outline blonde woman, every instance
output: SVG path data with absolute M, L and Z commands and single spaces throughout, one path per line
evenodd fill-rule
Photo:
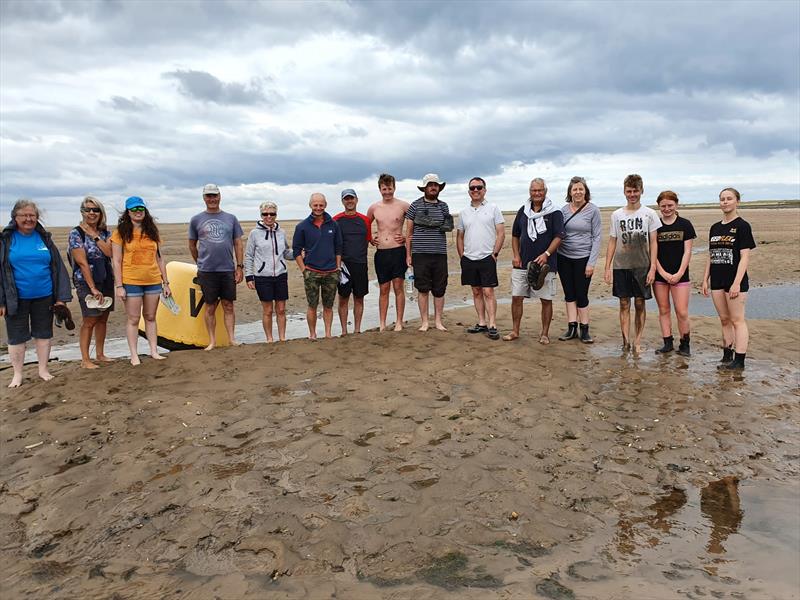
M 256 291 L 262 306 L 262 323 L 268 343 L 273 341 L 272 324 L 273 314 L 276 315 L 279 341 L 286 341 L 286 301 L 288 297 L 288 277 L 286 260 L 293 257 L 292 249 L 288 246 L 284 231 L 277 222 L 277 205 L 273 202 L 265 202 L 260 205 L 261 218 L 249 235 L 245 249 L 244 266 L 246 284 L 249 289 Z
M 99 366 L 90 359 L 90 343 L 94 333 L 96 358 L 97 362 L 113 362 L 104 353 L 104 346 L 106 335 L 108 318 L 114 307 L 114 279 L 111 261 L 112 250 L 111 233 L 107 228 L 106 213 L 103 205 L 100 200 L 92 196 L 86 196 L 81 203 L 80 209 L 82 220 L 69 234 L 68 247 L 69 258 L 73 268 L 73 281 L 83 317 L 80 332 L 79 344 L 82 358 L 81 368 L 93 369 Z M 110 298 L 110 305 L 102 308 L 106 302 L 105 298 Z M 87 306 L 87 298 L 94 301 Z

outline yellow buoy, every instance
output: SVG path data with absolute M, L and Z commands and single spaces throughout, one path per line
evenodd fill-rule
M 167 263 L 166 268 L 171 291 L 177 309 L 170 310 L 163 302 L 159 302 L 156 318 L 159 346 L 171 350 L 203 348 L 208 345 L 209 341 L 204 319 L 206 307 L 197 278 L 197 265 L 175 261 Z M 221 302 L 216 308 L 216 346 L 229 346 L 230 342 L 224 324 Z M 139 327 L 140 335 L 144 336 L 144 321 L 140 318 Z

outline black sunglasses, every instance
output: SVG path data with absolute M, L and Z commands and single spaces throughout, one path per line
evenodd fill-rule
M 480 191 L 484 189 L 484 186 L 482 185 L 472 185 L 474 186 L 469 186 L 469 190 L 472 191 Z
M 277 213 L 275 212 L 261 212 L 261 216 L 263 217 L 272 216 L 277 216 Z
M 99 208 L 85 207 L 81 209 L 82 212 L 89 213 L 94 213 L 101 214 L 102 210 Z

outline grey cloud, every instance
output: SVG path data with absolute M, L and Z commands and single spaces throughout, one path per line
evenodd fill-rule
M 128 98 L 117 96 L 112 96 L 110 100 L 106 103 L 114 110 L 132 112 L 142 112 L 150 110 L 155 107 L 136 97 Z
M 172 72 L 163 73 L 162 77 L 178 81 L 179 91 L 184 95 L 192 99 L 224 105 L 224 104 L 237 105 L 272 104 L 278 101 L 279 97 L 277 93 L 265 88 L 266 79 L 262 78 L 253 78 L 248 85 L 237 82 L 226 83 L 207 72 L 194 70 L 177 70 Z

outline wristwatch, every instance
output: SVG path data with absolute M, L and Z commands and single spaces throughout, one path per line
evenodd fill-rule
M 97 242 L 101 239 L 100 236 L 95 236 L 94 238 L 93 236 L 93 241 L 96 242 Z
M 498 257 L 499 253 L 500 252 L 493 252 L 493 257 L 496 258 Z
M 242 268 L 243 270 L 244 265 L 241 263 L 240 263 L 235 266 L 238 268 Z
M 548 258 L 551 257 L 551 253 L 547 250 L 544 251 L 544 252 Z

